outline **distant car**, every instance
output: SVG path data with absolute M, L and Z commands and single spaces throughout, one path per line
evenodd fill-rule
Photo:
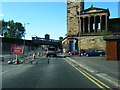
M 49 50 L 47 49 L 49 48 L 44 48 L 45 51 Z
M 89 52 L 84 53 L 84 56 L 101 56 L 105 55 L 105 52 L 103 51 L 98 50 L 94 50 Z
M 49 47 L 47 50 L 46 57 L 51 56 L 53 56 L 57 57 L 57 52 L 55 47 Z
M 71 55 L 79 55 L 79 50 L 74 50 L 76 51 L 72 51 L 67 54 Z M 86 53 L 84 52 L 86 51 L 81 49 L 80 51 L 80 55 L 82 55 L 84 53 Z

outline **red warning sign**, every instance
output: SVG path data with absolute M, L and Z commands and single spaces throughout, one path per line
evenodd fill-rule
M 11 49 L 12 47 L 11 52 L 14 53 L 23 53 L 24 47 L 25 46 L 12 46 Z

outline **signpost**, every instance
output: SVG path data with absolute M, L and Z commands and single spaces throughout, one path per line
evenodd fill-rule
M 18 53 L 23 53 L 24 47 L 25 46 L 12 46 L 11 48 L 11 52 L 14 53 L 16 53 L 16 64 L 20 63 L 19 62 L 18 57 Z

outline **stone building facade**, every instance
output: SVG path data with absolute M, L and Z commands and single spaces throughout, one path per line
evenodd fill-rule
M 84 0 L 80 0 L 83 2 L 67 2 L 67 36 L 76 36 L 78 33 L 78 28 L 79 30 L 78 25 L 78 19 L 79 13 L 81 13 L 84 9 Z
M 76 42 L 78 42 L 78 38 L 77 35 L 79 32 L 79 21 L 78 23 L 79 18 L 78 20 L 80 14 L 84 9 L 84 0 L 81 0 L 81 2 L 69 2 L 68 0 L 67 5 L 67 35 L 66 33 L 67 37 L 62 41 L 63 45 L 63 50 L 64 52 L 73 51 L 74 49 L 78 49 L 78 45 L 76 45 Z M 71 47 L 73 48 L 70 48 Z
M 107 9 L 105 9 L 93 7 L 93 4 L 91 7 L 87 9 L 82 11 L 79 17 L 80 17 L 80 33 L 84 33 L 97 32 L 102 32 L 102 30 L 106 30 L 107 32 L 108 28 L 108 21 L 110 14 L 109 15 L 109 10 Z
M 102 37 L 101 32 L 105 31 L 107 32 L 111 30 L 111 27 L 114 32 L 116 28 L 116 32 L 120 32 L 120 25 L 118 25 L 120 23 L 120 19 L 109 19 L 110 14 L 109 9 L 97 8 L 92 5 L 91 6 L 90 8 L 86 9 L 84 9 L 84 0 L 81 0 L 81 2 L 67 2 L 67 32 L 66 36 L 62 42 L 63 46 L 63 51 L 66 52 L 72 51 L 76 49 L 93 49 L 106 50 L 106 44 L 104 40 L 103 39 L 103 35 Z M 116 27 L 117 24 L 117 28 Z

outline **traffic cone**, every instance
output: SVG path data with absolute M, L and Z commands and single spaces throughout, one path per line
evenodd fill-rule
M 19 64 L 19 60 L 16 60 L 16 64 Z
M 40 56 L 40 53 L 38 51 L 38 56 Z
M 33 53 L 33 59 L 35 59 L 35 53 Z
M 18 55 L 17 53 L 16 55 L 16 59 L 15 64 L 19 64 Z

